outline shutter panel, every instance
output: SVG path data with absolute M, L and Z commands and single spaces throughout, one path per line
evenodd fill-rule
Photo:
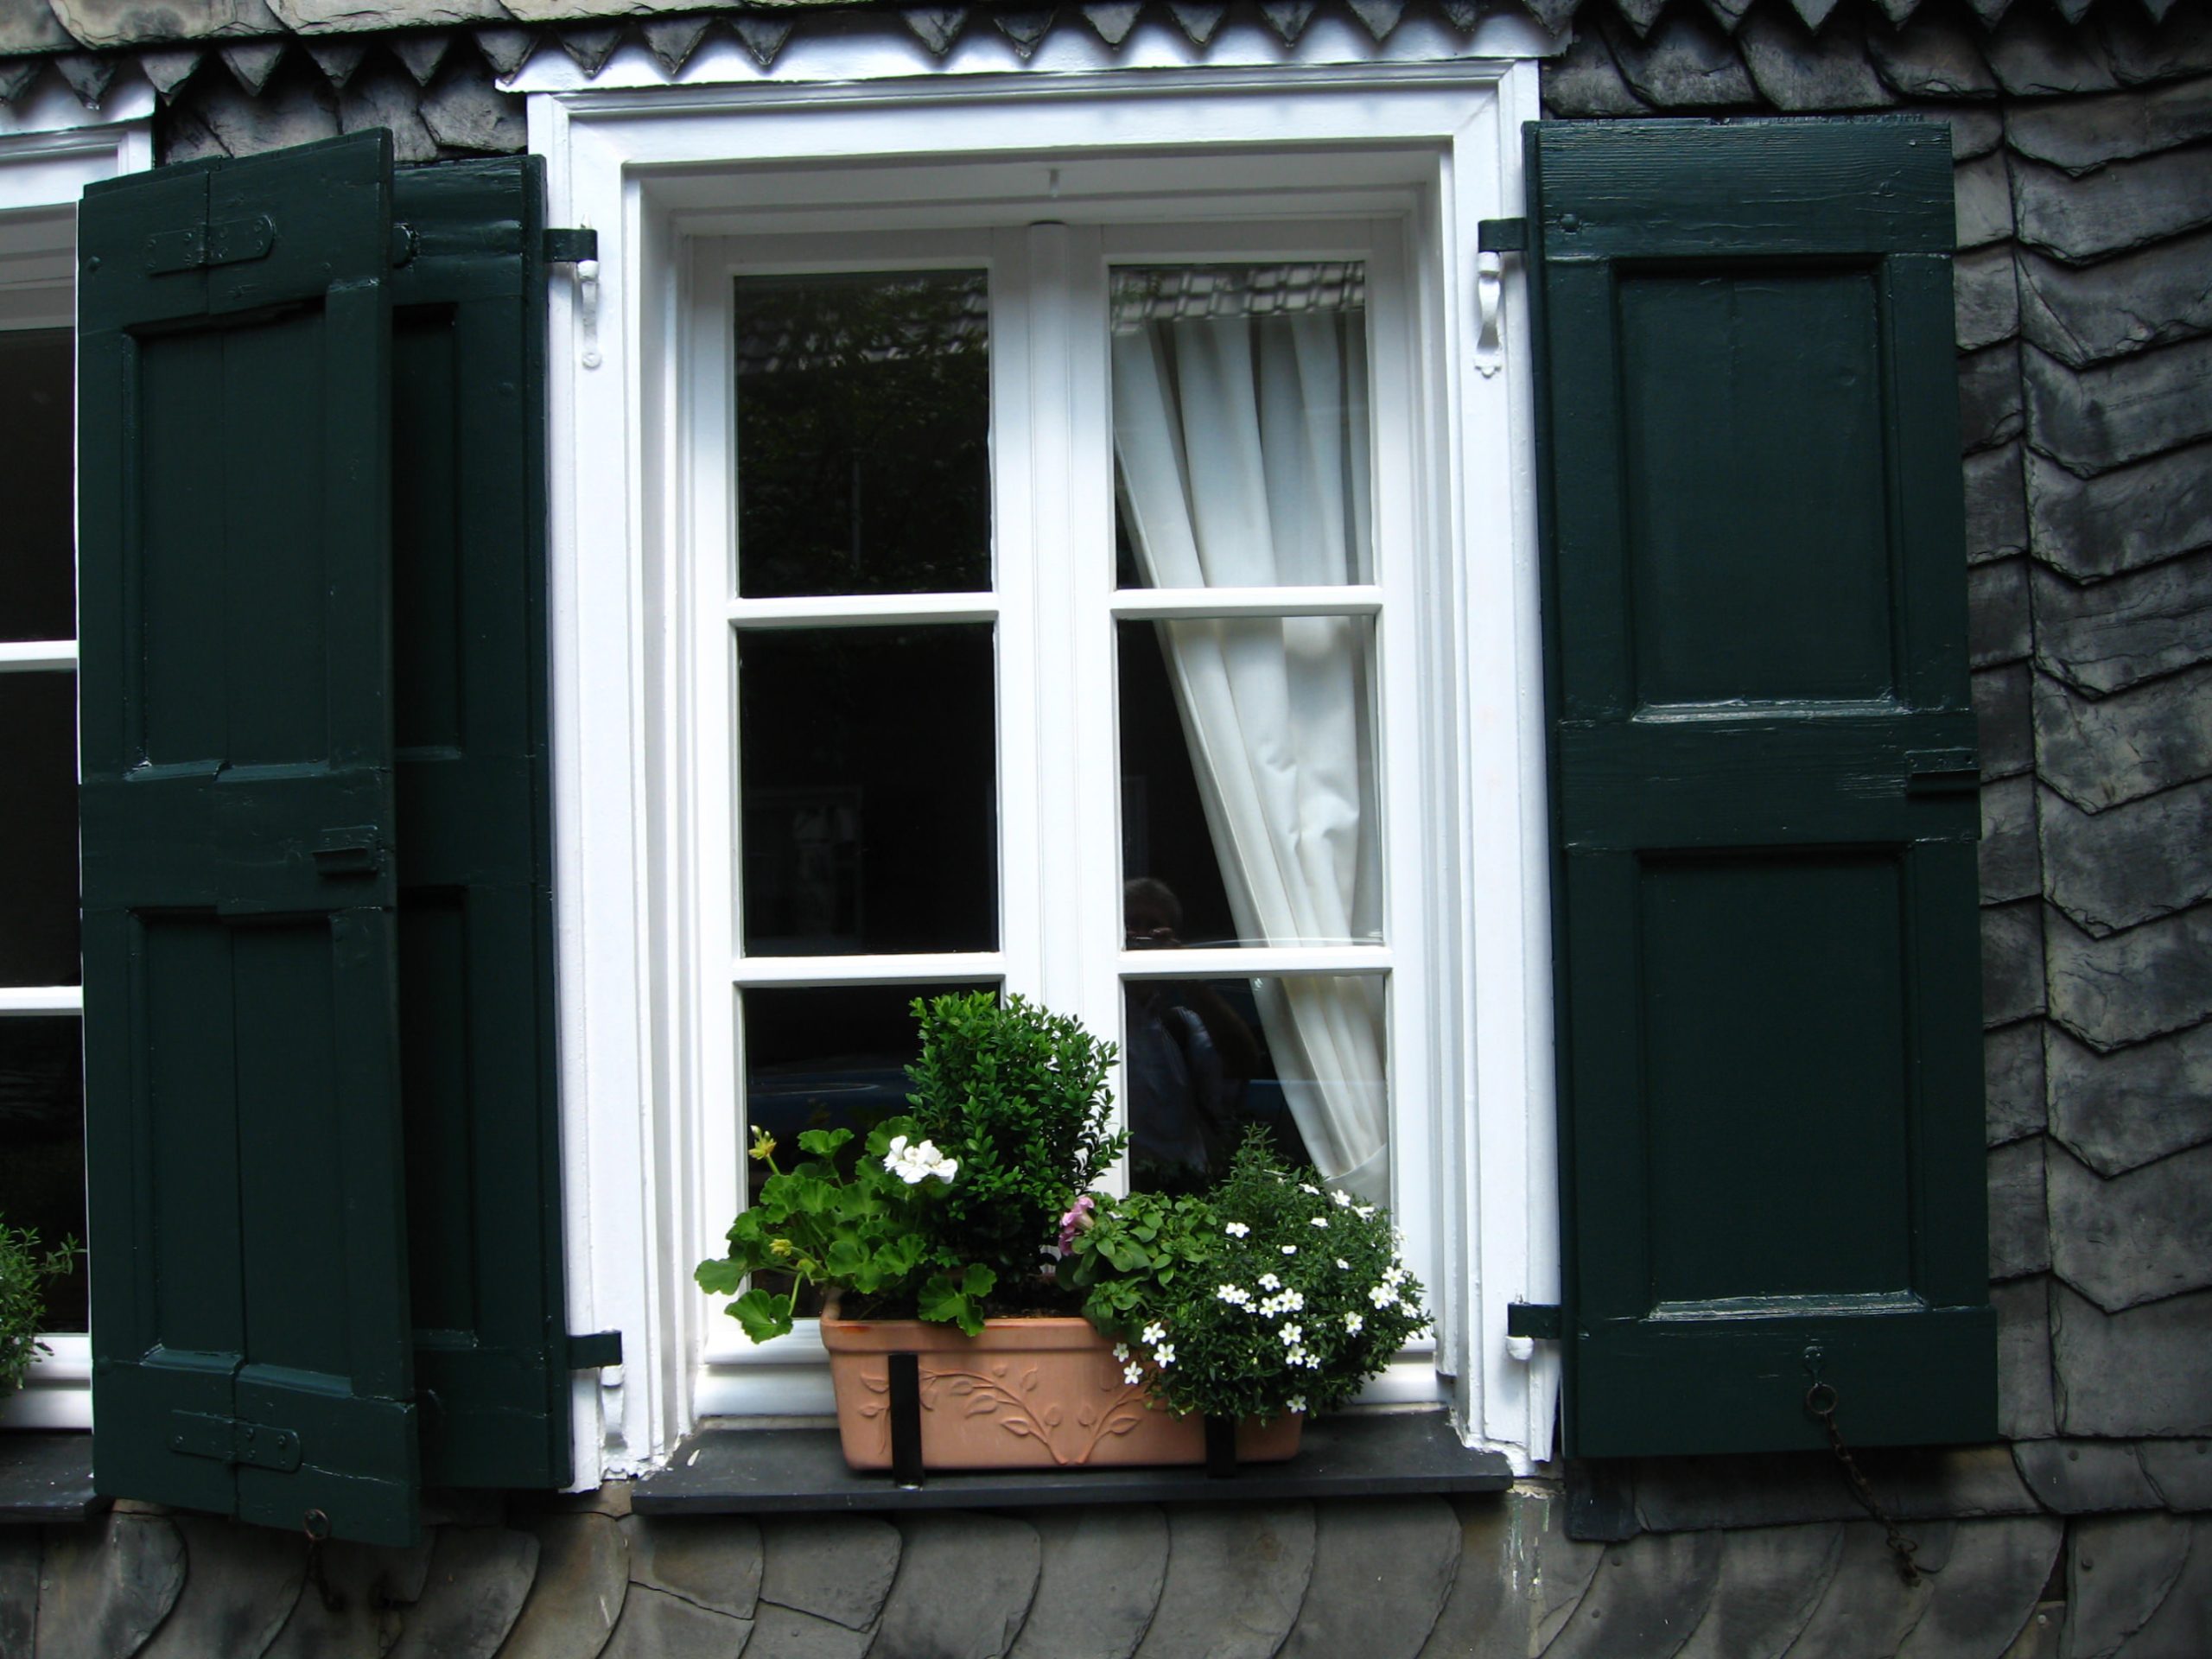
M 395 272 L 395 546 L 397 586 L 396 711 L 402 861 L 399 925 L 403 1071 L 417 1378 L 422 1389 L 423 1476 L 430 1486 L 560 1486 L 571 1466 L 554 1084 L 543 550 L 544 302 L 541 161 L 520 157 L 401 171 L 395 212 L 413 238 L 413 256 Z
M 1837 1427 L 1854 1444 L 1932 1443 L 1995 1437 L 1994 1320 L 1986 1301 L 1975 862 L 1979 829 L 1968 677 L 1950 279 L 1953 188 L 1945 135 L 1916 123 L 1533 124 L 1528 130 L 1532 295 L 1538 336 L 1565 1238 L 1567 1451 L 1580 1457 L 1758 1451 L 1825 1445 L 1804 1398 L 1815 1378 L 1835 1389 Z
M 104 1492 L 175 1503 L 293 1529 L 320 1510 L 338 1536 L 397 1543 L 416 1533 L 416 1432 L 410 1372 L 397 1074 L 389 522 L 391 140 L 378 131 L 238 162 L 173 168 L 89 188 L 80 213 L 80 567 L 85 1001 L 97 1486 Z

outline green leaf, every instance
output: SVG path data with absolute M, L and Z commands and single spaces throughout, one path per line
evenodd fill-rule
M 792 1328 L 791 1297 L 774 1295 L 760 1287 L 750 1290 L 731 1305 L 728 1313 L 739 1320 L 747 1337 L 756 1344 L 789 1333 Z
M 741 1287 L 747 1269 L 741 1262 L 727 1258 L 719 1258 L 701 1262 L 695 1269 L 695 1279 L 702 1289 L 710 1294 L 721 1295 L 735 1294 Z
M 841 1128 L 829 1130 L 812 1129 L 801 1132 L 797 1140 L 801 1150 L 818 1157 L 828 1158 L 853 1139 L 852 1131 Z

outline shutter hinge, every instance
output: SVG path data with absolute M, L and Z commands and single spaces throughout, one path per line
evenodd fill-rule
M 1526 253 L 1528 245 L 1528 220 L 1522 217 L 1480 219 L 1478 223 L 1478 250 L 1481 252 L 1503 253 Z
M 1561 1339 L 1564 1327 L 1561 1306 L 1555 1304 L 1532 1304 L 1518 1301 L 1509 1303 L 1507 1332 L 1509 1336 L 1554 1341 Z
M 326 876 L 374 875 L 381 871 L 383 849 L 381 834 L 376 825 L 334 828 L 324 832 L 312 853 L 318 874 Z
M 274 247 L 274 224 L 266 214 L 155 233 L 147 237 L 145 245 L 145 270 L 152 276 L 245 262 L 266 257 Z
M 593 228 L 547 228 L 542 232 L 542 251 L 543 259 L 550 264 L 571 264 L 598 259 L 597 232 Z
M 170 1449 L 181 1455 L 206 1458 L 227 1465 L 241 1465 L 286 1472 L 298 1470 L 302 1460 L 299 1434 L 291 1429 L 208 1414 L 176 1410 L 170 1414 Z
M 572 1370 L 604 1369 L 622 1364 L 622 1337 L 618 1330 L 581 1335 L 571 1334 L 566 1338 L 567 1369 Z
M 1905 757 L 1905 790 L 1909 796 L 1972 793 L 1980 786 L 1976 753 L 1972 749 L 1943 749 L 1908 752 Z

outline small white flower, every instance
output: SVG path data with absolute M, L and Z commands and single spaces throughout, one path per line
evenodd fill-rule
M 1331 1191 L 1330 1196 L 1332 1203 L 1340 1207 L 1350 1208 L 1353 1201 L 1348 1193 L 1339 1189 Z
M 1325 1230 L 1328 1226 L 1328 1222 L 1325 1217 L 1316 1216 L 1310 1218 L 1309 1224 L 1315 1228 Z
M 1130 1351 L 1125 1343 L 1118 1342 L 1114 1344 L 1112 1351 L 1113 1358 L 1118 1363 L 1127 1363 L 1130 1357 Z
M 1337 1257 L 1335 1261 L 1335 1266 L 1340 1271 L 1348 1271 L 1350 1268 L 1349 1262 L 1342 1257 Z
M 1319 1357 L 1309 1351 L 1301 1351 L 1294 1363 L 1309 1369 L 1319 1369 L 1320 1363 Z
M 1397 1292 L 1395 1287 L 1387 1282 L 1376 1285 L 1368 1294 L 1370 1301 L 1378 1308 L 1387 1308 L 1395 1304 L 1398 1299 Z
M 1307 1410 L 1306 1402 L 1303 1395 L 1294 1395 L 1285 1401 L 1285 1409 L 1290 1413 L 1301 1414 Z
M 1176 1354 L 1173 1343 L 1162 1343 L 1154 1351 L 1152 1357 L 1155 1364 L 1163 1369 L 1172 1366 Z
M 1141 1366 L 1135 1363 L 1131 1363 L 1124 1366 L 1123 1374 L 1125 1384 L 1135 1385 L 1141 1382 L 1143 1375 Z
M 1232 1221 L 1225 1224 L 1225 1231 L 1230 1236 L 1241 1238 L 1246 1236 L 1250 1232 L 1247 1224 Z
M 1312 1185 L 1300 1182 L 1298 1186 L 1300 1191 L 1309 1195 L 1319 1196 L 1319 1189 Z
M 1159 1321 L 1148 1322 L 1141 1333 L 1140 1341 L 1148 1345 L 1160 1343 L 1166 1336 L 1165 1328 Z
M 1281 1326 L 1279 1336 L 1287 1347 L 1295 1347 L 1302 1342 L 1302 1327 L 1295 1323 Z
M 1219 1300 L 1234 1306 L 1246 1306 L 1252 1301 L 1251 1294 L 1249 1290 L 1233 1284 L 1224 1284 L 1217 1287 L 1217 1294 Z
M 1344 1325 L 1348 1332 L 1357 1334 L 1363 1327 L 1363 1316 L 1355 1311 L 1347 1311 L 1344 1316 Z
M 1257 1282 L 1262 1289 L 1272 1291 L 1280 1288 L 1281 1281 L 1277 1275 L 1271 1272 L 1262 1274 Z
M 1287 1256 L 1297 1255 L 1298 1251 L 1298 1246 L 1286 1243 L 1281 1246 L 1281 1253 Z
M 1357 1205 L 1355 1213 L 1362 1219 L 1370 1218 L 1376 1213 L 1375 1207 L 1371 1205 Z

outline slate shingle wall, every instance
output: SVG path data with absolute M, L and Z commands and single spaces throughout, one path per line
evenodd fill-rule
M 499 1504 L 448 1517 L 418 1551 L 329 1550 L 335 1612 L 307 1581 L 297 1538 L 133 1510 L 79 1529 L 0 1529 L 0 1659 L 347 1653 L 634 1659 L 640 1655 L 1157 1655 L 1652 1656 L 2201 1656 L 2212 1652 L 2212 4 L 2204 0 L 1607 0 L 1544 81 L 1555 115 L 1916 111 L 1952 124 L 1959 190 L 1958 336 L 1976 706 L 1982 718 L 1984 925 L 1993 1298 L 1999 1313 L 2005 1446 L 1866 1459 L 1929 1573 L 1910 1590 L 1825 1459 L 1708 1459 L 1526 1485 L 1503 1498 L 770 1522 L 653 1522 L 622 1514 L 620 1488 L 593 1509 Z M 626 30 L 678 62 L 709 24 L 680 17 L 531 32 L 486 18 L 493 0 L 443 0 L 451 28 L 399 37 L 214 38 L 136 54 L 165 96 L 160 137 L 167 158 L 263 149 L 367 124 L 391 124 L 410 159 L 520 146 L 520 109 L 490 81 L 545 42 L 601 63 Z M 0 101 L 21 95 L 23 62 L 96 97 L 121 60 L 59 51 L 0 61 Z M 285 20 L 340 14 L 330 0 L 272 0 Z M 710 26 L 754 25 L 771 55 L 785 22 L 739 13 Z M 191 0 L 194 14 L 257 15 L 257 0 Z M 983 27 L 956 8 L 929 28 Z

